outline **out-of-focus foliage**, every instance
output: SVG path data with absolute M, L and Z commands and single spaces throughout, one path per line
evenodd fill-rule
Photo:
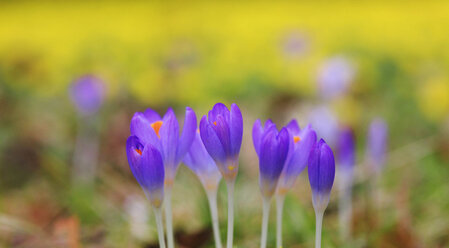
M 102 245 L 109 247 L 135 247 L 155 240 L 154 218 L 145 211 L 148 206 L 127 165 L 124 146 L 132 113 L 150 106 L 163 112 L 169 105 L 181 114 L 185 105 L 193 107 L 199 117 L 216 102 L 237 103 L 241 106 L 245 123 L 240 170 L 237 183 L 236 244 L 240 247 L 258 247 L 261 201 L 257 184 L 257 160 L 251 143 L 250 128 L 256 118 L 271 118 L 283 124 L 295 116 L 303 127 L 309 120 L 309 112 L 316 108 L 329 109 L 336 114 L 339 123 L 354 127 L 357 144 L 357 162 L 364 162 L 367 125 L 375 117 L 383 117 L 389 125 L 389 157 L 379 186 L 381 198 L 379 210 L 373 212 L 364 164 L 357 165 L 354 195 L 354 241 L 346 247 L 446 247 L 449 243 L 448 176 L 449 124 L 449 1 L 326 1 L 213 1 L 171 2 L 117 1 L 0 1 L 0 245 L 25 247 L 50 246 L 68 234 L 71 244 Z M 202 190 L 192 173 L 182 166 L 174 187 L 174 220 L 179 240 L 194 242 L 191 234 L 207 235 L 209 220 L 207 203 Z M 287 199 L 285 208 L 284 241 L 286 247 L 313 247 L 314 221 L 307 178 L 304 173 Z M 86 74 L 92 74 L 107 82 L 107 100 L 95 118 L 86 120 L 79 117 L 70 103 L 68 89 L 71 82 Z M 94 185 L 73 185 L 71 176 L 75 142 L 83 132 L 98 140 L 98 165 Z M 354 75 L 345 94 L 334 98 L 320 97 L 317 82 L 321 67 L 334 58 L 342 58 L 354 67 Z M 324 223 L 323 244 L 327 247 L 344 247 L 337 234 L 337 191 L 333 191 L 331 202 Z M 221 228 L 225 231 L 225 189 L 221 186 L 219 201 Z M 269 244 L 274 243 L 274 222 L 270 221 Z M 143 225 L 147 234 L 138 231 Z

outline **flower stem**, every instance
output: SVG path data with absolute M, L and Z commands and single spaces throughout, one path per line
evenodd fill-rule
M 165 244 L 164 231 L 162 222 L 162 218 L 161 209 L 159 208 L 153 208 L 155 216 L 157 228 L 159 244 L 160 248 L 164 248 L 166 247 Z
M 227 236 L 227 248 L 232 248 L 233 246 L 233 237 L 234 217 L 234 187 L 235 181 L 229 181 L 228 183 L 227 181 L 228 199 L 228 217 Z
M 276 195 L 276 213 L 277 217 L 276 224 L 276 248 L 281 248 L 282 246 L 282 222 L 283 212 L 283 208 L 285 197 L 285 195 L 281 194 L 283 195 Z
M 340 194 L 341 194 L 339 198 L 339 226 L 341 238 L 343 241 L 347 241 L 350 237 L 351 227 L 352 205 L 352 201 L 351 197 L 352 191 L 352 186 L 346 181 L 341 180 L 340 183 Z
M 207 192 L 207 195 L 209 203 L 211 214 L 213 230 L 214 234 L 215 244 L 216 248 L 222 248 L 222 246 L 219 229 L 218 211 L 217 206 L 217 190 L 212 190 Z
M 168 248 L 174 248 L 174 238 L 172 222 L 172 209 L 171 202 L 172 188 L 170 187 L 166 187 L 165 192 L 165 218 L 166 224 L 167 238 Z
M 315 248 L 321 248 L 321 239 L 322 227 L 322 223 L 323 219 L 324 211 L 318 211 L 320 212 L 315 212 L 316 216 L 316 233 L 315 238 L 316 236 L 315 243 Z
M 263 208 L 262 225 L 261 244 L 260 248 L 264 248 L 266 247 L 267 239 L 268 225 L 268 221 L 270 206 L 270 198 L 266 197 L 263 197 Z

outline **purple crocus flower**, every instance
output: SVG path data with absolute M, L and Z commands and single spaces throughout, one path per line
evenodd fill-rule
M 295 181 L 298 176 L 304 169 L 307 165 L 310 152 L 313 146 L 315 145 L 317 137 L 316 133 L 311 127 L 311 125 L 305 126 L 307 127 L 301 130 L 296 120 L 292 120 L 286 127 L 289 132 L 290 136 L 290 144 L 289 153 L 280 178 L 278 188 L 278 194 L 284 194 L 293 186 Z
M 80 114 L 89 116 L 96 113 L 102 105 L 104 98 L 105 89 L 104 82 L 100 79 L 91 75 L 87 75 L 80 78 L 71 84 L 69 89 L 70 97 L 76 108 Z
M 313 204 L 315 211 L 323 213 L 328 204 L 335 176 L 335 162 L 333 153 L 330 147 L 326 143 L 322 138 L 318 143 L 316 143 L 310 154 L 309 159 L 308 171 L 309 181 L 312 191 L 312 198 Z
M 278 133 L 277 126 L 268 120 L 263 128 L 259 119 L 254 123 L 253 130 L 253 141 L 256 152 L 259 157 L 259 165 L 260 173 L 259 182 L 262 195 L 269 198 L 273 195 L 277 186 L 279 178 L 287 158 L 289 147 L 289 134 L 286 128 L 282 128 Z
M 355 147 L 354 134 L 351 128 L 347 127 L 344 127 L 340 132 L 338 140 L 338 162 L 339 166 L 343 169 L 348 169 L 352 170 L 352 169 L 355 164 Z
M 207 191 L 212 190 L 217 190 L 218 185 L 222 177 L 218 169 L 214 160 L 210 156 L 205 148 L 200 136 L 199 129 L 189 151 L 185 156 L 183 161 L 198 177 Z
M 200 132 L 202 140 L 206 149 L 212 158 L 213 158 L 226 181 L 233 181 L 237 175 L 238 169 L 238 157 L 242 141 L 243 127 L 243 118 L 240 110 L 236 104 L 232 104 L 230 111 L 223 103 L 217 103 L 209 112 L 207 117 L 203 116 L 200 123 Z
M 130 136 L 127 141 L 126 146 L 127 157 L 130 168 L 134 176 L 143 189 L 147 197 L 155 208 L 160 208 L 163 202 L 164 184 L 164 179 L 165 175 L 164 170 L 164 165 L 160 151 L 149 143 L 142 143 L 138 137 L 134 136 Z
M 191 108 L 187 107 L 182 135 L 180 133 L 178 121 L 174 112 L 170 107 L 162 119 L 157 112 L 149 108 L 143 113 L 139 112 L 135 113 L 132 119 L 130 128 L 131 134 L 137 136 L 145 144 L 151 144 L 161 152 L 164 162 L 166 178 L 166 183 L 168 187 L 172 186 L 175 175 L 181 161 L 190 148 L 195 136 L 196 125 L 197 125 L 195 112 Z
M 369 164 L 373 166 L 373 171 L 377 173 L 380 171 L 385 163 L 386 151 L 387 147 L 388 131 L 388 127 L 385 121 L 381 119 L 376 119 L 371 122 L 368 133 L 367 142 L 367 153 Z

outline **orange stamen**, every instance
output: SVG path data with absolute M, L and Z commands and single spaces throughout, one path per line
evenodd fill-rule
M 135 149 L 136 152 L 140 155 L 142 155 L 142 151 L 139 149 Z
M 293 139 L 294 137 L 294 142 L 295 144 L 301 140 L 302 139 L 298 136 L 294 136 Z
M 159 138 L 160 138 L 159 131 L 163 123 L 162 121 L 157 121 L 153 123 L 152 122 L 151 126 L 154 130 L 158 137 Z
M 217 125 L 216 121 L 214 121 L 213 124 L 216 125 Z

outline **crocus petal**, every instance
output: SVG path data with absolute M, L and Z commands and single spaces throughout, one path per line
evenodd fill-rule
M 229 117 L 230 113 L 226 106 L 222 103 L 217 103 L 213 106 L 212 110 L 209 111 L 208 115 L 208 119 L 211 125 L 212 124 L 216 121 L 217 116 L 220 115 L 224 117 L 227 122 L 229 121 Z
M 142 155 L 141 162 L 142 170 L 146 184 L 145 186 L 148 191 L 150 200 L 153 206 L 158 207 L 162 204 L 163 198 L 163 192 L 165 176 L 165 172 L 163 160 L 159 150 L 150 144 L 145 146 Z
M 177 151 L 179 135 L 179 125 L 175 115 L 172 109 L 169 109 L 163 118 L 163 123 L 159 131 L 162 148 L 164 155 L 164 162 L 167 169 L 167 178 L 173 176 L 176 171 L 177 165 L 175 160 Z
M 145 112 L 144 111 L 144 115 L 150 123 L 157 122 L 155 121 L 160 121 L 161 119 L 160 115 L 157 112 L 150 108 L 147 108 Z
M 293 151 L 291 151 L 285 165 L 282 178 L 280 184 L 285 190 L 292 187 L 296 179 L 299 175 L 305 168 L 307 165 L 309 156 L 311 150 L 315 144 L 316 140 L 316 134 L 314 130 L 309 129 L 307 133 L 303 135 L 301 141 L 294 145 Z
M 215 122 L 212 126 L 216 133 L 221 143 L 226 155 L 230 156 L 231 154 L 231 148 L 230 131 L 229 126 L 225 119 L 222 115 L 218 115 Z
M 127 139 L 126 146 L 126 150 L 128 162 L 131 170 L 134 176 L 140 185 L 143 187 L 145 186 L 145 182 L 141 172 L 140 173 L 141 158 L 143 150 L 143 146 L 137 136 L 131 136 Z
M 160 142 L 155 132 L 151 126 L 151 124 L 147 119 L 143 113 L 139 112 L 135 113 L 131 121 L 130 128 L 131 135 L 134 135 L 138 137 L 144 145 L 149 144 L 151 144 L 159 149 L 160 147 Z
M 254 147 L 256 151 L 257 155 L 260 155 L 260 144 L 263 133 L 263 127 L 262 127 L 260 119 L 257 119 L 254 124 L 253 126 L 252 135 Z
M 181 137 L 180 136 L 176 158 L 176 163 L 179 163 L 184 156 L 189 150 L 195 137 L 196 133 L 197 121 L 195 113 L 190 107 L 187 107 L 185 117 L 184 124 Z
M 296 119 L 294 119 L 290 121 L 286 126 L 286 127 L 290 133 L 294 134 L 295 135 L 299 133 L 300 132 L 300 128 L 298 123 Z
M 206 116 L 203 116 L 200 122 L 200 132 L 201 138 L 206 149 L 212 158 L 219 164 L 225 165 L 226 161 L 226 154 L 220 140 L 215 131 L 209 123 Z
M 199 133 L 196 132 L 195 138 L 188 153 L 184 157 L 183 161 L 198 177 L 202 183 L 206 190 L 216 190 L 221 179 L 221 175 L 214 160 L 210 156 L 204 146 Z
M 236 104 L 232 104 L 231 106 L 231 110 L 229 123 L 230 127 L 231 152 L 231 156 L 234 156 L 238 154 L 240 150 L 242 141 L 243 129 L 243 120 L 241 112 L 239 108 Z

